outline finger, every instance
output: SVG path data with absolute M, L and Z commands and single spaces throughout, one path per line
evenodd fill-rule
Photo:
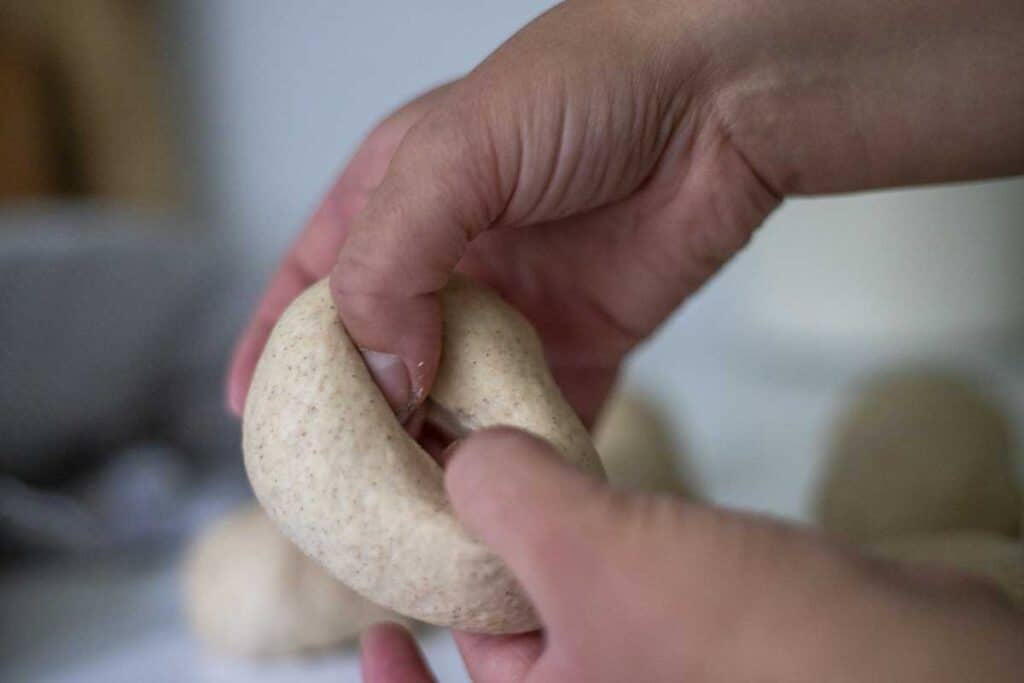
M 355 156 L 348 167 L 320 205 L 272 278 L 251 320 L 236 347 L 229 372 L 228 387 L 229 408 L 236 414 L 241 414 L 246 394 L 258 359 L 274 325 L 285 309 L 301 292 L 328 274 L 345 236 L 346 229 L 353 216 L 365 205 L 369 186 L 378 181 L 386 166 L 380 160 L 381 152 L 368 142 Z
M 258 359 L 275 323 L 289 303 L 304 290 L 326 274 L 326 270 L 322 272 L 317 271 L 315 262 L 306 262 L 293 250 L 286 259 L 282 266 L 273 277 L 253 316 L 236 346 L 232 359 L 228 376 L 228 406 L 234 414 L 241 415 L 249 385 Z M 325 249 L 329 249 L 333 242 L 340 242 L 340 230 L 337 239 L 325 236 Z M 303 237 L 308 241 L 312 241 L 308 235 Z
M 445 471 L 445 483 L 455 512 L 466 527 L 504 560 L 532 600 L 545 627 L 557 636 L 561 628 L 578 619 L 581 606 L 589 604 L 608 558 L 604 548 L 617 534 L 620 501 L 604 484 L 561 461 L 554 449 L 545 441 L 510 427 L 478 431 L 461 441 Z
M 541 634 L 537 632 L 507 636 L 496 636 L 453 631 L 453 638 L 458 646 L 471 679 L 479 683 L 510 683 L 523 681 L 533 668 L 541 655 L 544 646 Z
M 361 666 L 363 681 L 367 683 L 429 683 L 436 680 L 429 670 L 420 650 L 409 632 L 402 626 L 392 623 L 383 623 L 370 627 L 361 637 Z
M 497 212 L 499 190 L 490 185 L 483 165 L 489 165 L 488 143 L 478 131 L 457 131 L 457 123 L 414 128 L 401 145 L 382 184 L 375 190 L 363 212 L 358 216 L 331 276 L 332 292 L 341 317 L 350 336 L 362 350 L 376 352 L 368 366 L 393 408 L 410 413 L 428 394 L 440 356 L 441 318 L 436 292 L 444 286 L 474 235 L 489 226 Z
M 229 409 L 240 416 L 256 363 L 274 325 L 287 306 L 304 290 L 327 275 L 335 261 L 352 219 L 363 209 L 371 192 L 383 178 L 396 148 L 409 129 L 449 88 L 451 84 L 445 84 L 420 96 L 382 122 L 365 140 L 329 191 L 288 253 L 281 266 L 272 278 L 256 311 L 236 346 L 228 375 L 227 397 Z
M 666 137 L 660 127 L 638 137 L 626 121 L 612 120 L 617 108 L 603 106 L 566 84 L 579 78 L 599 80 L 619 64 L 582 34 L 566 34 L 563 26 L 574 21 L 565 14 L 580 11 L 593 20 L 599 13 L 560 6 L 528 25 L 451 91 L 411 130 L 400 145 L 384 179 L 356 220 L 332 274 L 332 294 L 349 334 L 360 348 L 390 355 L 409 375 L 404 381 L 380 382 L 391 403 L 410 410 L 428 395 L 440 359 L 441 325 L 437 295 L 474 239 L 493 226 L 526 226 L 571 215 L 623 198 L 638 187 L 655 164 Z M 612 137 L 611 144 L 594 144 L 593 130 L 612 130 L 619 125 L 632 134 Z M 585 64 L 586 77 L 563 70 L 567 63 Z M 639 152 L 636 137 L 645 139 Z

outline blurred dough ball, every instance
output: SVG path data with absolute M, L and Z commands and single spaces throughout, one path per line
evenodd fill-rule
M 1007 538 L 992 533 L 975 531 L 959 531 L 885 540 L 875 546 L 879 554 L 888 558 L 916 564 L 933 565 L 960 570 L 992 581 L 1018 606 L 1024 608 L 1024 540 Z
M 890 537 L 945 530 L 976 529 L 1016 536 L 1021 519 L 1020 494 L 1012 455 L 1011 425 L 999 408 L 970 385 L 950 376 L 906 373 L 881 377 L 870 384 L 847 408 L 834 429 L 830 456 L 819 492 L 817 512 L 824 529 L 865 544 Z
M 187 555 L 184 570 L 186 612 L 197 636 L 213 650 L 229 655 L 251 657 L 283 655 L 327 648 L 357 637 L 365 627 L 382 620 L 396 619 L 395 615 L 363 598 L 332 577 L 319 565 L 303 554 L 281 534 L 258 505 L 250 505 L 232 513 L 209 528 L 194 542 Z
M 628 490 L 670 493 L 693 496 L 696 489 L 692 475 L 683 472 L 683 453 L 673 435 L 672 425 L 653 402 L 637 394 L 629 392 L 613 392 L 598 419 L 594 431 L 594 441 L 612 486 Z

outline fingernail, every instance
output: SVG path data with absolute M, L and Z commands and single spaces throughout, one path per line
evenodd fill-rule
M 412 413 L 415 407 L 412 400 L 410 380 L 408 372 L 405 365 L 399 357 L 393 354 L 361 349 L 364 360 L 373 378 L 385 396 L 400 422 L 404 423 Z

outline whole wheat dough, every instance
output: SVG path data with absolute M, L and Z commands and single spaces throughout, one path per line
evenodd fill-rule
M 869 385 L 843 413 L 833 433 L 831 451 L 817 499 L 817 513 L 824 529 L 866 544 L 890 537 L 946 530 L 974 529 L 1016 535 L 1021 515 L 1021 500 L 1012 455 L 1011 425 L 997 406 L 967 383 L 945 375 L 908 373 L 882 377 Z
M 877 544 L 876 549 L 881 555 L 897 560 L 921 564 L 929 564 L 961 570 L 992 581 L 1019 607 L 1024 608 L 1024 540 L 1005 537 L 986 532 L 972 531 L 960 531 L 929 534 L 903 538 L 890 539 Z
M 482 544 L 469 536 L 454 516 L 444 491 L 442 469 L 402 428 L 370 376 L 359 353 L 342 328 L 324 280 L 300 295 L 278 320 L 257 366 L 245 407 L 243 434 L 246 467 L 257 498 L 285 535 L 347 585 L 381 605 L 419 620 L 474 632 L 507 633 L 527 631 L 539 625 L 530 605 L 503 563 Z M 602 477 L 603 471 L 586 430 L 559 392 L 548 371 L 538 337 L 526 321 L 495 294 L 459 277 L 440 293 L 443 316 L 443 355 L 430 399 L 453 420 L 468 429 L 497 425 L 512 425 L 546 438 L 571 463 Z
M 692 497 L 695 493 L 694 479 L 682 470 L 684 453 L 672 433 L 671 425 L 653 402 L 637 393 L 628 391 L 614 391 L 608 400 L 597 421 L 594 433 L 594 442 L 612 486 L 634 491 L 670 493 Z
M 276 656 L 326 648 L 352 640 L 365 628 L 378 621 L 395 619 L 395 615 L 375 605 L 346 587 L 300 551 L 280 533 L 256 504 L 241 508 L 208 528 L 189 548 L 184 568 L 185 610 L 194 631 L 203 643 L 215 651 L 236 656 L 251 657 Z

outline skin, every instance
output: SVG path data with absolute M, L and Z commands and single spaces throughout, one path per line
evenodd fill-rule
M 370 134 L 290 251 L 237 349 L 229 381 L 229 403 L 240 411 L 255 362 L 275 319 L 299 291 L 329 272 L 340 317 L 400 418 L 410 417 L 430 390 L 440 354 L 440 316 L 436 294 L 456 268 L 487 282 L 527 316 L 540 333 L 555 379 L 586 423 L 593 420 L 623 358 L 734 254 L 784 197 L 1024 172 L 1024 80 L 1016 77 L 1024 60 L 1024 4 L 1011 0 L 932 2 L 920 0 L 658 1 L 593 0 L 563 3 L 528 25 L 465 77 L 407 105 Z M 448 475 L 449 492 L 465 523 L 502 555 L 538 604 L 546 640 L 458 638 L 469 667 L 477 680 L 573 680 L 565 672 L 584 671 L 586 680 L 615 680 L 625 667 L 694 680 L 838 680 L 836 672 L 850 672 L 851 680 L 1011 680 L 1021 669 L 1021 622 L 959 582 L 913 578 L 834 548 L 827 540 L 753 518 L 578 486 L 580 500 L 628 500 L 626 520 L 595 512 L 583 540 L 605 544 L 598 566 L 624 567 L 630 582 L 583 562 L 595 548 L 559 544 L 558 515 L 530 516 L 539 507 L 508 504 L 507 517 L 482 523 L 461 500 L 457 481 L 476 470 L 479 497 L 499 500 L 504 481 L 487 473 L 518 462 L 544 462 L 520 439 L 505 458 L 455 457 Z M 422 680 L 409 639 L 385 627 L 364 640 L 367 680 Z M 533 523 L 515 537 L 551 549 L 554 564 L 534 551 L 517 560 L 499 546 L 520 513 Z M 554 603 L 567 610 L 628 614 L 631 619 L 598 619 L 584 631 L 570 628 Z M 566 599 L 548 601 L 531 581 L 541 568 L 566 586 Z M 528 485 L 540 487 L 569 474 L 537 465 Z M 952 621 L 973 626 L 954 639 Z M 643 557 L 658 558 L 656 567 L 630 564 Z M 956 661 L 974 664 L 972 677 Z
M 828 539 L 779 522 L 695 505 L 676 497 L 623 494 L 564 464 L 548 444 L 523 432 L 507 428 L 474 432 L 455 452 L 446 471 L 446 487 L 457 515 L 471 532 L 495 550 L 518 577 L 545 626 L 543 634 L 502 637 L 454 634 L 474 681 L 784 681 L 788 683 L 886 681 L 1016 681 L 1024 663 L 1024 623 L 1002 592 L 988 584 L 945 570 L 920 570 L 870 558 Z M 431 681 L 411 637 L 391 624 L 370 629 L 363 637 L 363 670 L 366 683 Z M 520 504 L 528 491 L 530 505 Z

